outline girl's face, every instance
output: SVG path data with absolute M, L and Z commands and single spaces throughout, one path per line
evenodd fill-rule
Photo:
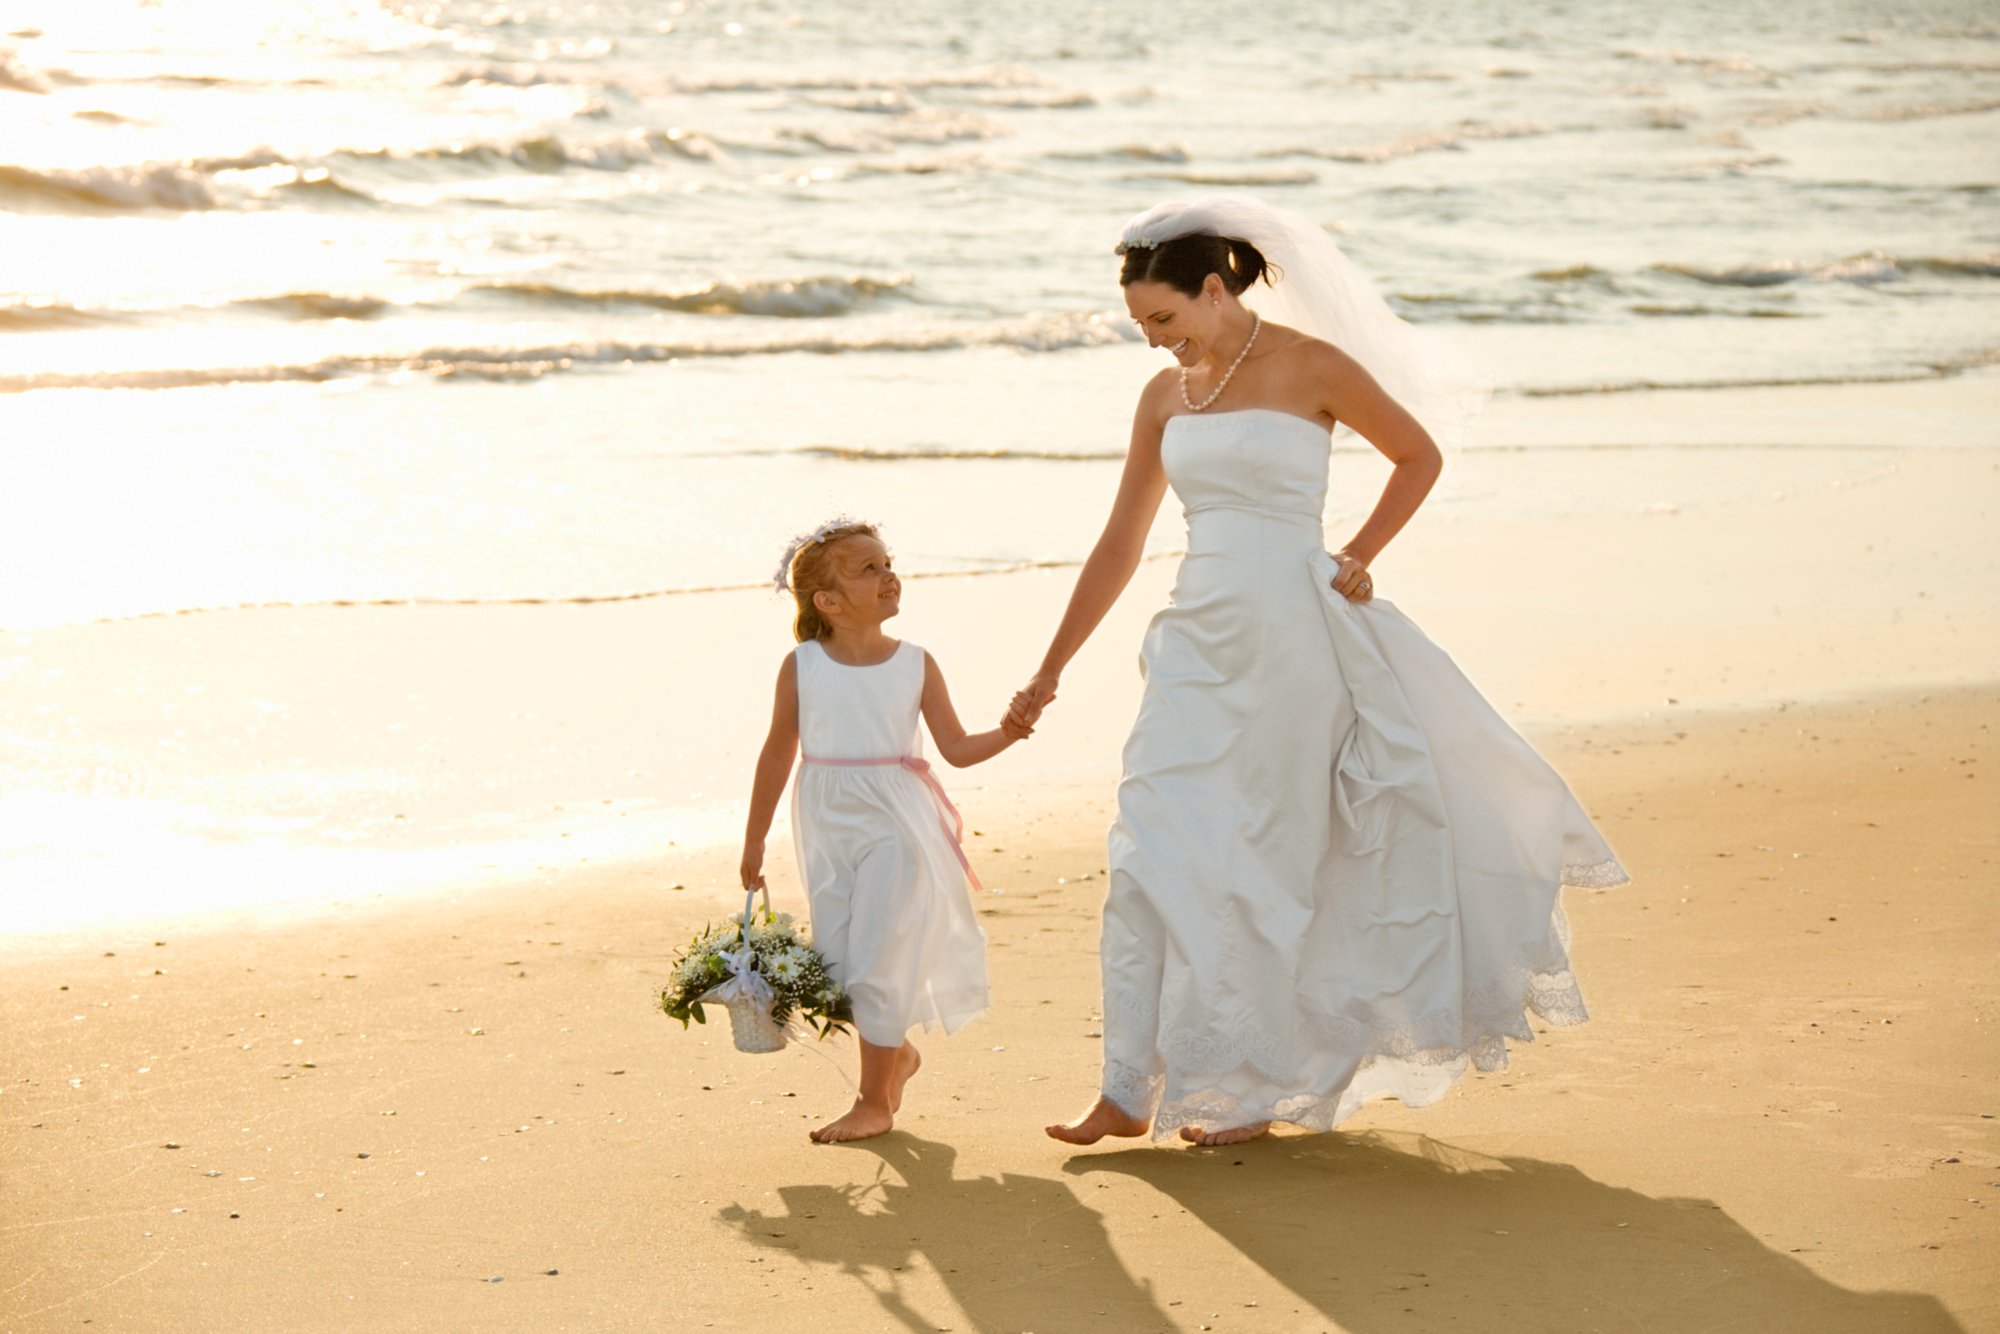
M 1210 274 L 1202 293 L 1190 298 L 1168 284 L 1143 280 L 1134 282 L 1123 288 L 1128 311 L 1146 335 L 1149 346 L 1166 349 L 1182 367 L 1192 367 L 1201 361 L 1221 327 L 1220 309 L 1211 299 L 1210 284 L 1220 293 L 1220 280 Z
M 831 554 L 833 587 L 814 596 L 833 600 L 834 606 L 822 605 L 822 611 L 830 617 L 860 625 L 877 625 L 899 612 L 900 581 L 892 569 L 892 560 L 884 544 L 876 538 L 858 535 L 839 540 Z

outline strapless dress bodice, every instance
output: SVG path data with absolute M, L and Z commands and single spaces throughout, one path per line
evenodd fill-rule
M 1249 512 L 1284 519 L 1308 519 L 1317 528 L 1326 503 L 1330 432 L 1325 426 L 1288 412 L 1271 409 L 1253 408 L 1213 413 L 1176 415 L 1167 422 L 1162 439 L 1162 461 L 1170 483 L 1192 524 L 1198 516 L 1211 511 Z

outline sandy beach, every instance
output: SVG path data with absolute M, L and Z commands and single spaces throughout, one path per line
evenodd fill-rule
M 146 761 L 145 792 L 102 792 L 110 821 L 137 796 L 190 800 L 231 775 L 294 782 L 338 814 L 344 846 L 274 827 L 201 852 L 188 831 L 104 849 L 103 876 L 224 870 L 246 874 L 268 856 L 349 887 L 334 906 L 223 902 L 215 913 L 63 919 L 14 938 L 0 982 L 0 1329 L 746 1329 L 807 1320 L 826 1330 L 1979 1330 L 2000 1328 L 2000 1083 L 1991 725 L 2000 712 L 1995 462 L 1984 448 L 1905 449 L 1862 484 L 1825 484 L 1687 512 L 1530 522 L 1421 521 L 1377 566 L 1381 588 L 1427 628 L 1564 772 L 1634 874 L 1628 888 L 1566 896 L 1591 1024 L 1553 1033 L 1421 1113 L 1377 1103 L 1332 1136 L 1288 1132 L 1228 1150 L 1121 1144 L 1070 1152 L 1040 1134 L 1096 1086 L 1096 924 L 1117 749 L 1137 689 L 1131 651 L 1172 570 L 1152 562 L 1073 670 L 1035 742 L 949 779 L 983 877 L 996 1010 L 955 1038 L 933 1040 L 896 1132 L 858 1147 L 813 1147 L 804 1132 L 847 1103 L 848 1049 L 740 1056 L 715 1029 L 682 1031 L 652 1007 L 674 949 L 731 904 L 735 827 L 783 629 L 766 594 L 568 607 L 289 609 L 111 623 L 8 636 L 7 740 L 57 768 L 87 750 L 108 772 Z M 1072 571 L 914 581 L 902 629 L 938 654 L 966 713 L 999 706 L 1059 608 Z M 1806 411 L 1857 420 L 1988 401 L 1990 378 L 1940 385 L 1641 397 L 1642 416 Z M 43 866 L 107 823 L 42 830 Z M 780 906 L 800 906 L 781 838 L 773 874 Z
M 1289 1134 L 1226 1150 L 1116 1145 L 1072 1153 L 1039 1134 L 1095 1086 L 1095 937 L 1104 795 L 1048 806 L 981 793 L 965 801 L 992 894 L 980 901 L 997 986 L 995 1012 L 950 1041 L 934 1041 L 897 1131 L 859 1147 L 817 1148 L 804 1131 L 845 1104 L 843 1076 L 810 1050 L 741 1057 L 717 1031 L 683 1032 L 648 1006 L 669 952 L 715 910 L 713 901 L 667 884 L 722 884 L 732 859 L 719 848 L 644 872 L 579 873 L 516 891 L 374 910 L 260 934 L 104 935 L 102 947 L 12 965 L 0 985 L 8 1041 L 0 1311 L 6 1328 L 745 1329 L 800 1319 L 826 1329 L 1053 1330 L 1979 1330 L 2000 1324 L 1994 1268 L 2000 1000 L 1991 969 L 1995 859 L 1990 730 L 2000 691 L 1970 687 L 1836 705 L 1695 713 L 1670 735 L 1642 722 L 1585 727 L 1543 739 L 1634 871 L 1633 887 L 1568 897 L 1592 1023 L 1556 1033 L 1422 1113 L 1378 1103 L 1333 1136 Z

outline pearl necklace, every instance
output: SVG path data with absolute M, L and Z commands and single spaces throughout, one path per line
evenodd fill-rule
M 1212 392 L 1199 404 L 1194 403 L 1189 396 L 1187 386 L 1188 367 L 1180 367 L 1180 380 L 1181 394 L 1185 407 L 1191 412 L 1199 413 L 1209 407 L 1224 391 L 1238 368 L 1248 355 L 1256 340 L 1261 327 L 1261 316 L 1253 311 L 1253 327 L 1244 347 L 1239 353 Z

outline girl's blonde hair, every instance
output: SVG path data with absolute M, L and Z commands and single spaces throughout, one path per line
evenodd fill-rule
M 876 526 L 859 520 L 825 526 L 801 542 L 790 558 L 786 581 L 795 601 L 794 635 L 797 642 L 828 638 L 833 630 L 813 601 L 815 592 L 834 588 L 834 575 L 831 548 L 847 537 L 863 536 L 880 539 Z

